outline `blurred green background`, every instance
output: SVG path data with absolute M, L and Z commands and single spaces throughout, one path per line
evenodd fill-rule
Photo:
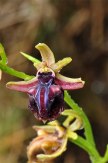
M 0 42 L 4 45 L 8 58 L 8 64 L 17 70 L 23 71 L 29 74 L 36 74 L 36 71 L 30 62 L 20 55 L 20 51 L 26 52 L 40 59 L 39 52 L 33 47 L 40 42 L 46 43 L 53 51 L 57 60 L 69 56 L 73 58 L 73 62 L 62 70 L 62 74 L 72 77 L 82 77 L 82 79 L 86 81 L 85 87 L 83 89 L 70 92 L 72 97 L 79 105 L 83 107 L 91 122 L 97 146 L 102 155 L 108 142 L 108 1 L 106 0 L 22 0 L 0 0 Z M 29 143 L 36 134 L 34 130 L 33 132 L 32 125 L 39 124 L 31 113 L 27 108 L 28 102 L 28 98 L 25 94 L 9 90 L 5 88 L 6 82 L 13 80 L 20 80 L 16 78 L 3 73 L 2 79 L 0 83 L 0 163 L 24 163 L 27 161 L 26 148 Z M 52 162 L 54 163 L 90 163 L 88 156 L 84 151 L 72 144 L 68 144 L 68 150 L 59 158 Z

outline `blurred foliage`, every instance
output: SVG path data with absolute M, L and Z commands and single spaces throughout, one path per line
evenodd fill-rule
M 35 50 L 34 46 L 39 42 L 45 42 L 53 51 L 57 60 L 70 55 L 73 59 L 72 64 L 62 71 L 63 74 L 72 77 L 77 77 L 81 76 L 86 82 L 85 88 L 81 90 L 71 92 L 72 97 L 83 107 L 88 115 L 93 127 L 94 135 L 99 149 L 101 153 L 104 153 L 105 146 L 108 142 L 108 117 L 107 119 L 108 112 L 107 107 L 108 109 L 108 1 L 106 0 L 56 0 L 1 0 L 0 3 L 0 41 L 4 46 L 8 55 L 8 61 L 10 66 L 18 70 L 24 71 L 30 74 L 36 74 L 35 70 L 32 66 L 32 64 L 19 54 L 20 50 L 33 55 L 40 59 L 39 53 Z M 0 162 L 5 163 L 9 163 L 13 162 L 16 163 L 20 162 L 21 163 L 26 162 L 26 147 L 29 143 L 35 133 L 32 130 L 31 126 L 36 124 L 37 122 L 31 113 L 27 109 L 27 97 L 20 93 L 8 90 L 5 87 L 6 82 L 12 80 L 19 80 L 6 74 L 3 74 L 0 86 L 0 158 Z M 89 163 L 87 155 L 82 151 L 73 145 L 73 147 L 69 145 L 68 151 L 61 157 L 54 162 L 75 163 L 84 162 Z
M 2 110 L 1 112 L 0 119 L 0 136 L 5 136 L 3 135 L 9 134 L 15 130 L 15 128 L 20 128 L 18 127 L 22 124 L 18 123 L 16 125 L 16 121 L 19 121 L 19 118 L 21 123 L 22 121 L 22 116 L 23 114 L 17 109 L 19 108 L 14 109 L 10 108 L 10 110 L 9 108 L 5 114 Z

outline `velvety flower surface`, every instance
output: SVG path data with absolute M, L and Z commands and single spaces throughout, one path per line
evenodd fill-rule
M 43 121 L 52 120 L 53 120 L 58 117 L 58 116 L 64 109 L 64 90 L 72 90 L 82 88 L 84 85 L 84 81 L 80 80 L 82 79 L 80 78 L 75 79 L 66 77 L 60 74 L 60 70 L 65 66 L 71 62 L 73 60 L 69 57 L 65 58 L 55 63 L 55 60 L 53 52 L 50 49 L 47 45 L 43 43 L 40 43 L 35 47 L 39 50 L 42 57 L 42 62 L 34 63 L 34 67 L 35 66 L 37 70 L 36 77 L 35 77 L 31 80 L 28 81 L 12 82 L 7 83 L 7 87 L 11 89 L 27 93 L 29 96 L 29 108 L 34 114 L 36 118 Z

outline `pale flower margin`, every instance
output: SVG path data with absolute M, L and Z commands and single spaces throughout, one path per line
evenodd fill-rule
M 27 93 L 29 96 L 29 108 L 33 113 L 36 118 L 45 122 L 46 121 L 51 121 L 56 119 L 64 109 L 64 90 L 72 90 L 79 89 L 83 87 L 85 82 L 80 79 L 82 78 L 77 78 L 75 79 L 66 77 L 60 74 L 60 70 L 65 66 L 71 62 L 73 60 L 69 57 L 65 58 L 55 63 L 55 60 L 54 55 L 50 48 L 45 44 L 43 43 L 39 43 L 36 47 L 40 52 L 42 58 L 42 62 L 40 62 L 22 52 L 20 53 L 23 55 L 27 58 L 33 62 L 37 70 L 36 77 L 28 81 L 12 82 L 7 83 L 6 87 L 10 89 Z

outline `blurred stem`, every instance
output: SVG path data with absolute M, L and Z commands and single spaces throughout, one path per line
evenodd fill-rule
M 89 154 L 90 159 L 92 162 L 93 163 L 107 163 L 108 161 L 108 145 L 105 153 L 106 154 L 102 157 L 101 157 L 96 148 L 95 148 L 86 140 L 80 136 L 78 136 L 78 138 L 76 140 L 70 139 L 70 141 L 78 146 L 84 150 Z
M 0 42 L 0 54 L 2 61 L 1 59 L 2 63 L 6 64 L 7 63 L 7 59 L 6 54 L 4 48 Z
M 88 153 L 92 162 L 95 163 L 93 162 L 98 163 L 103 163 L 99 160 L 101 160 L 101 157 L 96 149 L 96 148 L 93 147 L 88 141 L 83 138 L 79 136 L 78 137 L 76 140 L 70 139 L 70 141 L 80 147 Z
M 11 68 L 5 64 L 4 65 L 1 61 L 0 64 L 0 69 L 6 73 L 8 73 L 10 75 L 15 76 L 22 79 L 27 80 L 29 80 L 33 78 L 35 76 L 31 76 L 19 71 L 15 70 L 12 68 Z
M 72 109 L 76 111 L 78 115 L 82 118 L 84 124 L 85 134 L 84 132 L 85 136 L 90 143 L 94 146 L 95 146 L 95 143 L 94 138 L 92 133 L 92 129 L 89 121 L 86 115 L 83 111 L 81 107 L 78 106 L 78 104 L 76 104 L 67 91 L 65 91 L 65 95 L 64 99 L 65 101 Z
M 74 110 L 75 110 L 82 119 L 83 120 L 85 133 L 84 132 L 85 137 L 86 138 L 84 138 L 80 136 L 77 136 L 79 137 L 75 140 L 71 139 L 69 140 L 71 141 L 75 144 L 82 148 L 83 149 L 88 153 L 90 158 L 92 162 L 93 163 L 106 163 L 108 160 L 108 146 L 106 151 L 104 157 L 101 157 L 96 148 L 96 147 L 93 135 L 91 126 L 89 121 L 86 115 L 83 111 L 82 108 L 81 108 L 72 100 L 70 95 L 69 95 L 67 91 L 65 91 L 65 95 L 64 99 L 67 104 Z
M 13 76 L 15 76 L 22 79 L 27 80 L 29 80 L 33 78 L 35 76 L 31 76 L 19 71 L 13 69 L 8 66 L 7 67 L 7 62 L 8 62 L 6 54 L 4 48 L 0 42 L 0 55 L 1 59 L 0 64 L 0 70 L 1 70 Z M 40 62 L 36 59 L 35 58 L 35 62 L 38 61 L 36 62 Z M 30 57 L 31 60 L 32 58 L 30 55 L 28 58 Z

